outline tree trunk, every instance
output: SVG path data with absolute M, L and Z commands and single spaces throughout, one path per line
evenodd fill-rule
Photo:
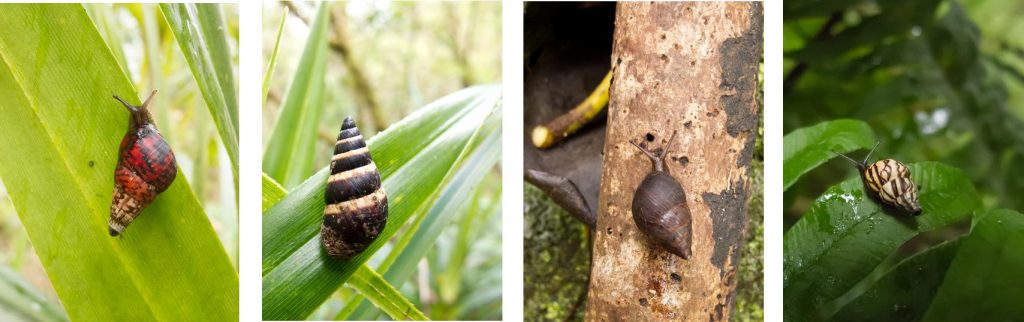
M 628 320 L 716 321 L 729 319 L 734 303 L 736 271 L 747 222 L 748 170 L 754 148 L 758 120 L 757 81 L 763 36 L 762 5 L 758 2 L 690 2 L 674 3 L 622 2 L 617 7 L 612 60 L 614 78 L 611 86 L 609 112 L 591 278 L 588 294 L 587 319 L 605 321 Z M 692 218 L 692 255 L 688 261 L 669 253 L 638 230 L 632 216 L 631 206 L 636 189 L 651 169 L 650 160 L 630 144 L 630 140 L 637 142 L 647 141 L 650 148 L 667 147 L 670 152 L 666 160 L 669 173 L 683 186 Z M 675 141 L 667 142 L 673 131 L 679 131 Z

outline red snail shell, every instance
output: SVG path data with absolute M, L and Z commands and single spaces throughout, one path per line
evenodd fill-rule
M 153 123 L 147 108 L 156 92 L 154 90 L 141 106 L 134 106 L 117 96 L 112 96 L 124 105 L 130 112 L 130 123 L 129 128 L 120 145 L 118 162 L 115 170 L 113 198 L 110 210 L 109 232 L 110 236 L 117 236 L 162 192 L 174 181 L 177 171 L 174 154 Z
M 652 169 L 639 186 L 635 192 L 632 204 L 632 211 L 634 220 L 640 231 L 650 237 L 671 253 L 688 260 L 692 253 L 691 249 L 692 239 L 692 219 L 686 200 L 685 192 L 676 179 L 669 174 L 665 162 L 665 158 L 668 154 L 668 150 L 659 149 L 653 152 L 631 141 L 642 153 L 649 157 L 652 163 Z M 668 142 L 673 142 L 675 137 L 675 131 Z
M 371 158 L 368 148 L 352 118 L 345 117 L 337 141 L 330 167 L 331 172 L 324 195 L 326 205 L 321 230 L 322 243 L 328 255 L 338 260 L 347 260 L 363 252 L 379 235 L 386 225 L 388 210 L 387 196 L 381 184 L 380 174 Z

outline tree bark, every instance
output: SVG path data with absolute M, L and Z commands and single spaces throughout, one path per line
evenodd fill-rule
M 748 170 L 755 143 L 759 109 L 757 105 L 757 80 L 763 40 L 762 6 L 760 2 L 689 2 L 675 3 L 621 2 L 617 8 L 612 60 L 613 75 L 597 223 L 593 253 L 592 275 L 588 293 L 587 319 L 602 321 L 633 320 L 716 321 L 729 319 L 734 303 L 736 272 L 747 222 Z M 650 148 L 668 147 L 668 171 L 683 187 L 692 217 L 693 253 L 689 261 L 670 254 L 637 229 L 631 210 L 634 192 L 651 169 L 650 160 L 630 144 L 630 140 L 647 141 Z M 679 131 L 676 141 L 667 142 L 673 131 Z

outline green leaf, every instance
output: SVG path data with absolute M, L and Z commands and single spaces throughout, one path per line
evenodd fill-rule
M 265 212 L 285 196 L 287 195 L 287 191 L 271 178 L 265 174 L 262 174 L 262 211 Z
M 270 81 L 275 69 L 279 50 L 287 16 L 289 13 L 289 8 L 284 6 L 281 16 L 278 31 L 275 42 L 274 48 L 270 57 L 267 69 L 264 76 L 262 88 L 262 93 L 261 100 L 265 102 L 269 93 Z
M 405 298 L 392 286 L 364 263 L 352 276 L 349 280 L 349 285 L 371 300 L 371 302 L 395 320 L 428 320 L 411 302 Z M 263 175 L 263 202 L 264 212 L 288 193 L 272 179 Z
M 312 26 L 300 61 L 287 93 L 277 122 L 270 137 L 263 159 L 263 171 L 285 187 L 291 189 L 312 173 L 315 168 L 313 162 L 319 119 L 322 115 L 324 76 L 326 68 L 329 3 L 322 3 Z
M 431 249 L 443 231 L 459 211 L 465 208 L 468 199 L 500 158 L 501 152 L 500 110 L 496 110 L 474 136 L 465 150 L 473 152 L 456 165 L 458 169 L 438 196 L 437 200 L 426 214 L 417 218 L 413 224 L 414 230 L 404 232 L 402 240 L 395 244 L 386 260 L 381 265 L 378 270 L 384 273 L 384 278 L 390 283 L 401 286 L 408 279 L 418 265 Z M 355 311 L 355 320 L 369 320 L 376 317 L 367 305 L 363 305 Z M 361 299 L 354 298 L 349 301 L 358 301 Z
M 389 196 L 390 203 L 388 225 L 377 240 L 362 254 L 347 262 L 334 261 L 322 253 L 319 230 L 324 204 L 322 192 L 325 187 L 329 169 L 325 167 L 296 188 L 264 214 L 263 235 L 263 319 L 302 319 L 309 315 L 341 285 L 348 277 L 393 236 L 413 214 L 428 211 L 444 184 L 453 173 L 472 136 L 500 102 L 500 86 L 480 86 L 465 89 L 442 98 L 420 109 L 369 140 L 368 144 L 383 178 L 383 185 Z
M 37 254 L 70 318 L 83 321 L 126 320 L 238 320 L 238 278 L 222 245 L 183 174 L 117 238 L 109 237 L 107 227 L 118 147 L 127 127 L 129 114 L 110 94 L 118 94 L 137 104 L 136 92 L 80 4 L 38 5 L 7 5 L 0 5 L 0 98 L 0 175 Z
M 784 137 L 784 149 L 783 153 L 784 169 L 783 182 L 785 191 L 804 174 L 837 156 L 830 151 L 834 150 L 839 153 L 845 153 L 862 148 L 871 148 L 875 142 L 875 136 L 869 125 L 863 121 L 853 120 L 834 120 L 820 123 L 816 125 L 795 130 Z
M 1024 281 L 1020 268 L 1024 267 L 1024 226 L 1024 215 L 1013 210 L 993 210 L 984 216 L 972 229 L 970 236 L 966 237 L 958 253 L 947 271 L 945 280 L 923 320 L 928 321 L 969 321 L 981 318 L 988 321 L 1008 321 L 1019 320 L 1024 314 L 1024 306 L 1020 306 L 1021 292 Z
M 235 191 L 238 191 L 238 102 L 231 50 L 228 41 L 227 29 L 222 16 L 220 5 L 215 3 L 185 4 L 162 3 L 160 7 L 166 21 L 174 33 L 182 53 L 188 62 L 199 88 L 202 93 L 233 167 Z
M 845 321 L 916 321 L 921 319 L 934 297 L 943 281 L 949 266 L 960 247 L 961 239 L 955 239 L 926 250 L 907 259 L 885 273 L 883 277 L 874 282 L 871 288 L 846 305 L 837 313 L 831 316 L 831 320 Z
M 825 304 L 844 294 L 876 268 L 883 260 L 908 240 L 920 233 L 929 231 L 969 218 L 972 212 L 981 207 L 981 201 L 970 180 L 958 169 L 934 161 L 908 165 L 919 191 L 919 200 L 924 212 L 916 218 L 905 214 L 892 214 L 885 212 L 867 196 L 860 178 L 853 178 L 829 189 L 815 201 L 812 207 L 784 236 L 784 319 L 788 321 L 814 320 L 822 314 L 818 310 Z

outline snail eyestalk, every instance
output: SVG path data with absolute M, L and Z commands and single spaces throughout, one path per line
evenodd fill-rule
M 573 109 L 546 124 L 535 126 L 531 133 L 532 142 L 534 146 L 540 149 L 548 148 L 558 143 L 573 134 L 596 117 L 607 105 L 609 98 L 609 90 L 612 77 L 611 71 L 609 71 L 601 82 L 588 97 Z

